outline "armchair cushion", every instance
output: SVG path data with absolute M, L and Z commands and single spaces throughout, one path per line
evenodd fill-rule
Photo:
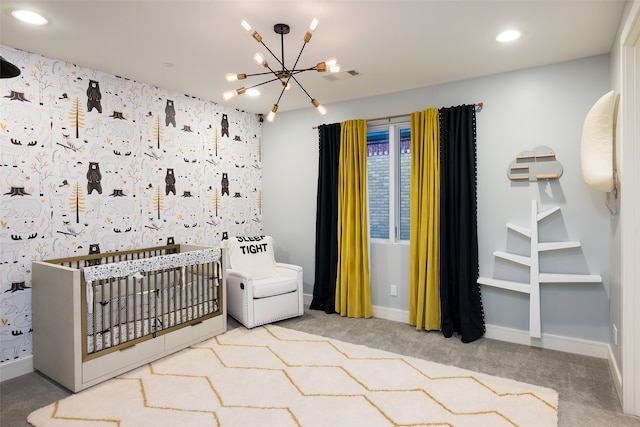
M 253 298 L 264 298 L 291 292 L 298 290 L 298 282 L 297 277 L 272 277 L 253 281 Z
M 268 236 L 248 237 L 237 236 L 229 239 L 227 246 L 228 246 L 229 260 L 230 268 L 251 274 L 253 280 L 259 280 L 271 277 L 277 276 L 276 264 L 275 259 L 272 238 Z

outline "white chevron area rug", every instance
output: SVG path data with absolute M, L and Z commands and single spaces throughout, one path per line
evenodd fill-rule
M 107 426 L 128 427 L 151 426 L 290 427 L 465 426 L 557 426 L 558 393 L 554 390 L 325 338 L 271 325 L 252 329 L 238 328 L 78 393 L 31 413 L 27 420 L 36 427 L 98 427 Z

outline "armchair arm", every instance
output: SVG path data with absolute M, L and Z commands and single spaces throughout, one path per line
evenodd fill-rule
M 280 275 L 285 276 L 292 276 L 294 277 L 302 274 L 303 270 L 301 266 L 290 264 L 284 263 L 280 263 L 276 262 L 276 269 Z
M 232 269 L 227 268 L 229 269 L 226 269 L 227 280 L 230 278 L 240 280 L 252 281 L 252 276 L 250 273 Z

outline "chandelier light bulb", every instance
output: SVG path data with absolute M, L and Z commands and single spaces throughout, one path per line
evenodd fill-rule
M 264 55 L 258 52 L 258 53 L 255 54 L 253 58 L 256 63 L 266 68 L 267 66 L 268 68 L 268 63 L 265 58 Z
M 234 98 L 238 95 L 245 93 L 246 89 L 243 87 L 241 87 L 235 90 L 225 91 L 223 94 L 223 98 L 226 102 Z
M 318 19 L 314 17 L 309 26 L 309 27 L 308 31 L 311 32 L 315 31 L 318 25 Z
M 241 74 L 229 73 L 225 75 L 226 80 L 230 82 L 239 80 L 246 79 L 246 74 Z
M 337 60 L 335 57 L 331 57 L 333 58 L 330 58 L 325 61 L 324 61 L 327 67 L 331 67 L 337 65 Z
M 225 101 L 229 101 L 234 98 L 237 95 L 235 90 L 228 90 L 223 93 L 223 98 Z
M 327 114 L 327 109 L 321 104 L 317 107 L 317 111 L 323 116 Z
M 266 119 L 267 119 L 268 122 L 273 122 L 275 119 L 276 113 L 278 108 L 278 104 L 274 104 L 271 110 L 268 114 Z
M 339 64 L 336 64 L 329 67 L 329 72 L 332 73 L 339 73 L 341 68 Z
M 318 21 L 315 17 L 311 22 L 307 31 L 304 38 L 304 42 L 307 43 L 309 42 L 312 36 L 313 30 L 314 32 L 318 25 Z
M 312 99 L 311 102 L 312 104 L 317 110 L 323 116 L 327 114 L 327 109 L 315 99 Z
M 244 19 L 241 23 L 241 25 L 247 32 L 251 32 L 252 28 L 250 24 L 245 20 Z

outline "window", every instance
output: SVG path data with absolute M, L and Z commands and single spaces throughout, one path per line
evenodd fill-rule
M 367 134 L 367 165 L 370 237 L 376 239 L 383 239 L 391 241 L 409 240 L 410 226 L 410 210 L 411 138 L 410 127 L 408 123 L 398 123 L 376 126 L 369 126 Z

